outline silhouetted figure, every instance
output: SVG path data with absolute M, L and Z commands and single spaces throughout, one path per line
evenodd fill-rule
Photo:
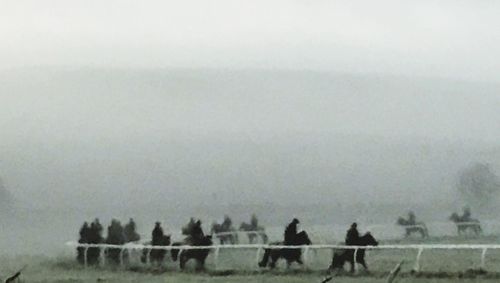
M 125 238 L 126 242 L 133 242 L 138 241 L 140 240 L 140 236 L 136 231 L 136 224 L 132 217 L 130 218 L 128 223 L 125 225 L 124 230 Z
M 80 243 L 88 243 L 89 241 L 89 236 L 90 228 L 88 224 L 89 223 L 85 221 L 79 232 L 80 237 L 79 242 Z
M 90 225 L 90 227 L 88 231 L 88 243 L 91 244 L 99 244 L 103 242 L 102 231 L 102 227 L 97 217 Z M 100 252 L 100 248 L 94 247 L 90 247 L 92 248 L 88 248 L 87 255 L 87 263 L 90 264 L 96 264 L 99 262 Z
M 98 218 L 95 218 L 93 224 L 94 224 L 94 228 L 97 234 L 101 236 L 102 239 L 103 226 L 100 223 Z
M 463 214 L 461 218 L 461 221 L 464 222 L 471 222 L 471 212 L 470 207 L 466 206 L 465 208 L 464 206 Z
M 408 216 L 408 225 L 416 225 L 416 217 L 413 211 L 409 211 Z
M 286 227 L 284 234 L 284 245 L 294 245 L 296 241 L 295 241 L 297 234 L 297 225 L 300 223 L 298 219 L 296 218 L 294 218 L 290 224 Z
M 199 241 L 204 238 L 204 233 L 202 228 L 202 224 L 201 220 L 197 220 L 193 226 L 191 230 L 191 231 L 190 235 L 186 238 L 186 242 L 187 242 L 191 245 L 198 245 Z
M 254 231 L 257 231 L 258 229 L 258 220 L 256 215 L 254 214 L 252 214 L 250 224 Z
M 125 239 L 124 230 L 119 220 L 113 219 L 110 226 L 108 226 L 108 232 L 106 242 L 106 244 L 117 245 L 122 245 L 125 243 Z M 121 249 L 117 248 L 111 248 L 107 250 L 107 258 L 112 262 L 116 263 L 120 263 L 120 255 Z
M 152 244 L 154 245 L 158 245 L 161 241 L 161 240 L 164 235 L 163 228 L 162 230 L 161 223 L 156 221 L 155 226 L 152 232 Z
M 357 229 L 357 223 L 353 223 L 350 228 L 347 232 L 345 240 L 345 244 L 348 245 L 356 245 L 356 244 L 358 241 L 359 237 L 359 233 Z
M 222 228 L 223 232 L 227 232 L 231 231 L 232 225 L 232 221 L 230 217 L 226 215 L 225 214 L 224 219 L 222 223 Z
M 84 222 L 84 223 L 80 229 L 79 233 L 80 237 L 78 241 L 78 243 L 87 244 L 89 243 L 90 233 L 90 228 L 88 224 L 88 222 Z M 84 255 L 85 248 L 83 247 L 77 247 L 77 261 L 82 264 L 83 264 L 85 260 Z
M 190 220 L 187 225 L 182 228 L 182 234 L 187 236 L 191 235 L 193 227 L 194 227 L 196 223 L 195 224 L 195 220 L 192 216 L 190 219 Z
M 170 245 L 170 236 L 165 235 L 160 222 L 156 222 L 154 228 L 152 232 L 152 245 L 155 246 L 165 246 Z M 154 262 L 159 263 L 163 262 L 166 252 L 166 250 L 152 249 L 150 255 L 150 259 Z

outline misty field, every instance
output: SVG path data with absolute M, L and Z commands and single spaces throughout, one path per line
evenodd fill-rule
M 221 250 L 216 271 L 214 264 L 214 253 L 212 252 L 207 260 L 207 272 L 194 272 L 194 265 L 188 265 L 188 270 L 184 272 L 179 271 L 176 264 L 168 257 L 161 267 L 146 266 L 132 260 L 127 266 L 102 266 L 85 268 L 77 263 L 75 259 L 70 253 L 57 257 L 33 256 L 2 257 L 0 265 L 0 277 L 4 279 L 26 265 L 21 278 L 26 282 L 320 282 L 326 275 L 325 271 L 331 259 L 331 250 L 319 250 L 315 252 L 309 251 L 306 267 L 293 266 L 290 270 L 285 269 L 284 263 L 279 264 L 277 269 L 273 271 L 257 269 L 256 264 L 255 250 Z M 399 261 L 404 260 L 401 273 L 398 282 L 454 282 L 458 280 L 470 282 L 497 281 L 500 277 L 500 251 L 488 250 L 486 264 L 487 273 L 478 272 L 479 268 L 481 251 L 477 250 L 427 250 L 422 254 L 421 263 L 421 272 L 417 274 L 412 274 L 411 270 L 414 266 L 416 251 L 377 250 L 368 252 L 367 259 L 371 272 L 360 271 L 354 275 L 347 273 L 335 274 L 332 282 L 384 282 L 388 273 Z M 499 238 L 492 236 L 475 239 L 448 237 L 432 238 L 425 243 L 497 243 Z M 402 240 L 400 241 L 386 241 L 381 244 L 399 243 L 400 244 L 421 242 L 417 240 Z

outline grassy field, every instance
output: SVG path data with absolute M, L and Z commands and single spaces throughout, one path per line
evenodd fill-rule
M 259 270 L 256 266 L 256 255 L 255 250 L 221 250 L 216 271 L 212 252 L 207 261 L 207 271 L 199 273 L 193 272 L 193 266 L 188 266 L 188 272 L 178 272 L 177 264 L 168 259 L 162 267 L 151 267 L 132 262 L 127 267 L 111 266 L 85 268 L 75 262 L 74 257 L 70 254 L 59 257 L 30 256 L 6 257 L 0 259 L 0 278 L 4 280 L 9 275 L 13 274 L 19 269 L 26 265 L 22 273 L 22 282 L 222 282 L 320 282 L 326 275 L 325 271 L 331 259 L 331 251 L 325 250 L 309 253 L 306 267 L 300 267 L 296 266 L 288 271 L 282 262 L 275 271 Z M 459 251 L 430 250 L 423 253 L 421 261 L 422 271 L 418 274 L 411 274 L 417 251 L 393 251 L 370 251 L 367 258 L 371 273 L 361 271 L 354 275 L 347 273 L 336 274 L 331 282 L 384 282 L 388 273 L 399 261 L 404 260 L 402 270 L 397 282 L 455 282 L 459 280 L 465 282 L 495 282 L 500 280 L 500 251 L 488 251 L 486 263 L 486 274 L 478 273 L 481 251 L 473 251 L 469 250 Z M 495 237 L 483 237 L 478 239 L 450 238 L 431 238 L 425 243 L 498 243 L 499 239 Z M 420 240 L 403 240 L 401 241 L 386 241 L 381 244 L 401 243 L 418 243 Z

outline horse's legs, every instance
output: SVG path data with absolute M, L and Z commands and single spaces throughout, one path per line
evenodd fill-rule
M 196 262 L 196 269 L 197 271 L 201 271 L 205 270 L 205 258 L 201 258 L 203 259 L 197 259 Z
M 359 263 L 363 266 L 365 270 L 368 270 L 368 268 L 365 261 L 364 257 L 360 258 L 356 261 Z
M 276 263 L 279 257 L 279 255 L 273 254 L 271 255 L 271 259 L 270 268 L 272 269 L 276 267 Z
M 270 249 L 265 249 L 264 254 L 262 259 L 259 263 L 259 266 L 262 267 L 266 267 L 269 259 L 270 253 Z
M 180 264 L 180 269 L 183 270 L 184 270 L 186 262 L 187 262 L 187 259 L 185 255 L 184 256 L 184 252 L 182 252 L 179 258 Z

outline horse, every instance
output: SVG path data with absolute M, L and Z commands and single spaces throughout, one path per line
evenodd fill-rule
M 236 231 L 231 227 L 227 228 L 224 224 L 213 223 L 212 226 L 211 230 L 211 234 L 218 238 L 221 244 L 224 245 L 225 243 L 236 244 L 238 243 L 238 236 Z
M 260 226 L 254 227 L 255 226 L 244 222 L 242 222 L 240 226 L 239 231 L 249 232 L 251 233 L 247 233 L 248 238 L 250 244 L 253 244 L 255 239 L 259 236 L 261 237 L 262 241 L 265 245 L 268 241 L 268 237 L 265 231 L 264 227 Z
M 335 251 L 333 255 L 332 262 L 328 269 L 329 271 L 337 269 L 338 270 L 343 269 L 346 262 L 349 262 L 351 267 L 351 272 L 354 272 L 354 261 L 361 264 L 367 271 L 368 269 L 365 260 L 365 249 L 359 249 L 355 253 L 355 249 L 344 249 L 340 251 Z M 372 236 L 370 232 L 367 232 L 366 234 L 358 238 L 356 242 L 356 246 L 378 246 L 378 241 Z M 356 259 L 354 259 L 354 254 L 356 253 Z
M 275 248 L 277 249 L 270 248 L 266 248 L 264 255 L 262 259 L 259 263 L 259 267 L 264 267 L 268 266 L 269 258 L 271 258 L 269 265 L 271 269 L 275 268 L 277 260 L 283 257 L 287 262 L 288 269 L 292 263 L 296 262 L 302 265 L 303 263 L 301 257 L 302 253 L 301 249 L 295 248 Z M 305 245 L 311 245 L 312 243 L 308 235 L 304 230 L 296 235 L 295 241 L 294 245 L 300 246 Z M 269 245 L 283 245 L 283 242 L 274 242 Z
M 197 261 L 197 265 L 196 270 L 203 270 L 206 258 L 207 258 L 210 251 L 210 248 L 205 249 L 184 249 L 186 250 L 178 249 L 171 249 L 171 256 L 173 261 L 177 261 L 179 258 L 180 268 L 182 270 L 184 270 L 186 264 L 190 259 L 194 259 Z M 197 240 L 193 243 L 190 241 L 185 240 L 182 242 L 176 242 L 171 245 L 173 246 L 179 246 L 192 244 L 194 246 L 210 246 L 213 244 L 211 235 L 207 235 Z
M 409 223 L 410 222 L 402 217 L 398 217 L 397 224 L 404 227 L 405 229 L 405 237 L 409 237 L 410 235 L 414 233 L 419 233 L 423 239 L 428 237 L 428 230 L 424 222 L 416 222 L 415 224 Z
M 142 252 L 141 261 L 142 262 L 144 263 L 148 261 L 148 254 L 149 256 L 149 260 L 150 262 L 159 263 L 163 262 L 164 259 L 167 252 L 166 250 L 160 249 L 156 249 L 144 248 Z M 169 246 L 171 242 L 171 238 L 170 235 L 164 235 L 158 244 L 153 246 Z M 145 245 L 152 245 L 151 241 L 145 243 Z
M 459 236 L 465 233 L 469 230 L 473 232 L 476 236 L 479 236 L 482 232 L 482 230 L 479 219 L 466 219 L 466 220 L 461 217 L 456 213 L 454 213 L 448 218 L 452 221 L 457 225 L 457 232 Z

